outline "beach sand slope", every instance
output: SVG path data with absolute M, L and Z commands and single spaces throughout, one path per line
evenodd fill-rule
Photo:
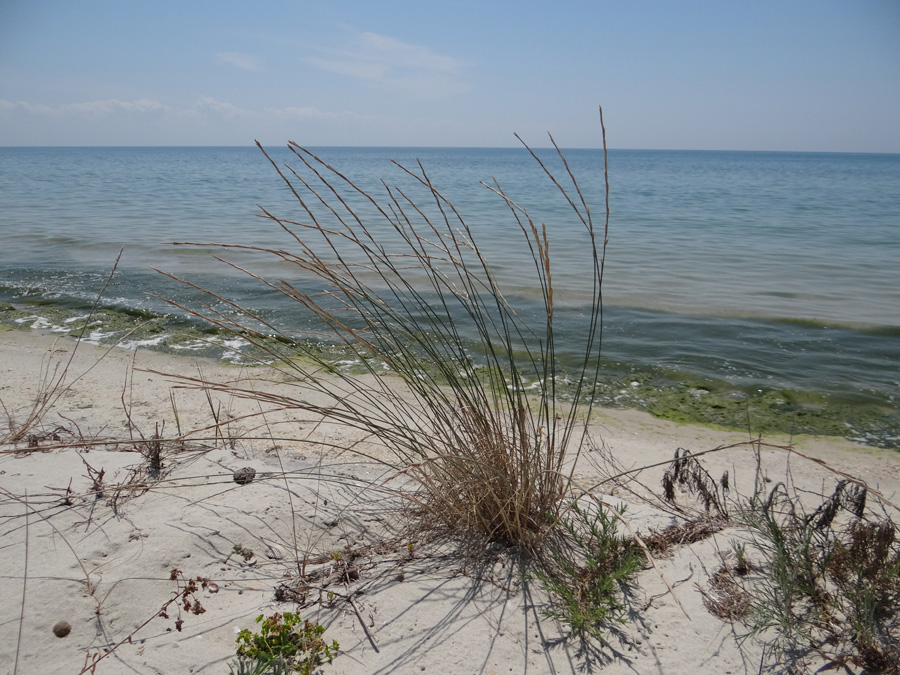
M 747 629 L 712 616 L 703 604 L 703 593 L 735 534 L 731 529 L 658 558 L 657 565 L 676 593 L 676 601 L 655 569 L 642 570 L 630 601 L 629 622 L 609 634 L 609 643 L 585 651 L 554 622 L 541 616 L 548 598 L 502 551 L 460 559 L 450 543 L 415 541 L 404 530 L 396 492 L 404 487 L 389 468 L 341 448 L 378 454 L 355 433 L 296 411 L 258 416 L 259 404 L 238 398 L 173 387 L 173 380 L 148 371 L 202 376 L 219 382 L 266 377 L 264 372 L 148 352 L 107 351 L 81 344 L 70 363 L 59 395 L 30 434 L 0 453 L 0 661 L 7 672 L 75 674 L 94 663 L 96 673 L 225 673 L 234 658 L 237 631 L 257 628 L 254 618 L 306 605 L 300 615 L 325 625 L 325 639 L 340 642 L 340 652 L 323 673 L 569 673 L 601 668 L 604 673 L 757 673 L 762 647 L 739 638 Z M 592 433 L 602 450 L 587 453 L 576 468 L 576 482 L 587 487 L 602 481 L 602 454 L 614 457 L 626 470 L 665 461 L 680 447 L 696 452 L 748 440 L 748 434 L 672 424 L 632 410 L 602 410 Z M 831 469 L 858 476 L 891 498 L 900 486 L 898 456 L 833 438 L 794 438 L 796 450 L 827 463 L 827 467 L 775 449 L 761 450 L 769 475 L 777 482 L 789 468 L 799 489 L 829 493 L 837 478 Z M 20 331 L 0 333 L 0 398 L 13 424 L 21 424 L 70 359 L 76 343 Z M 609 483 L 594 491 L 609 503 L 628 502 L 628 524 L 644 533 L 673 524 L 674 516 L 634 496 L 644 488 L 634 483 L 616 487 Z M 755 458 L 749 445 L 706 457 L 713 477 L 728 469 L 735 489 L 746 493 L 753 488 Z M 664 466 L 635 474 L 644 486 L 657 491 Z M 252 483 L 235 483 L 234 472 L 248 466 L 256 472 Z M 56 637 L 52 628 L 64 620 L 72 629 L 66 637 Z M 297 590 L 298 573 L 307 575 L 309 588 Z M 177 443 L 178 429 L 198 431 Z M 159 447 L 161 467 L 147 459 Z

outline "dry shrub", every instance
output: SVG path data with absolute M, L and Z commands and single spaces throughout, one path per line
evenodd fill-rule
M 789 474 L 785 483 L 778 483 L 767 495 L 758 490 L 748 501 L 739 518 L 750 528 L 749 545 L 761 559 L 762 574 L 746 587 L 751 599 L 747 623 L 753 635 L 767 635 L 768 654 L 774 659 L 795 659 L 816 654 L 833 668 L 853 665 L 871 672 L 900 674 L 900 547 L 897 542 L 897 525 L 873 509 L 885 507 L 879 501 L 867 505 L 868 490 L 859 480 L 843 479 L 837 483 L 831 495 L 821 495 L 819 506 L 810 510 L 804 504 L 810 497 L 790 487 L 793 483 Z
M 729 489 L 729 474 L 726 470 L 718 482 L 713 478 L 689 450 L 679 448 L 676 452 L 671 465 L 664 474 L 662 484 L 665 500 L 672 505 L 676 505 L 676 486 L 699 499 L 702 503 L 708 515 L 712 510 L 720 517 L 727 520 L 728 516 L 727 503 L 727 497 Z
M 723 620 L 745 623 L 750 635 L 765 643 L 763 666 L 782 672 L 796 672 L 816 656 L 826 663 L 822 670 L 854 666 L 866 672 L 900 674 L 900 538 L 897 524 L 886 515 L 886 507 L 898 508 L 860 480 L 828 466 L 820 460 L 811 460 L 840 477 L 831 492 L 814 493 L 797 489 L 789 468 L 784 480 L 771 487 L 764 471 L 759 444 L 755 443 L 756 471 L 753 494 L 744 496 L 731 489 L 726 473 L 719 482 L 687 451 L 679 450 L 662 478 L 663 499 L 674 506 L 679 492 L 689 495 L 703 505 L 708 515 L 643 537 L 650 552 L 664 554 L 671 546 L 693 543 L 726 527 L 740 527 L 739 539 L 732 542 L 736 562 L 732 564 L 728 553 L 705 587 L 698 586 L 707 610 Z M 810 460 L 788 446 L 783 449 L 793 455 Z

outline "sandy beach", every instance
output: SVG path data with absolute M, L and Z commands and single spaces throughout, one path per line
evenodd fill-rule
M 302 415 L 281 412 L 260 416 L 257 402 L 181 388 L 160 373 L 201 376 L 216 381 L 277 379 L 260 369 L 233 367 L 146 351 L 108 350 L 80 344 L 54 400 L 27 435 L 0 448 L 0 659 L 6 672 L 33 673 L 226 673 L 234 660 L 236 635 L 261 615 L 294 610 L 325 627 L 325 640 L 338 640 L 341 649 L 322 673 L 575 673 L 758 673 L 763 647 L 758 641 L 740 639 L 747 629 L 711 615 L 702 596 L 736 533 L 731 527 L 691 545 L 677 546 L 655 560 L 676 598 L 651 566 L 641 572 L 629 604 L 629 620 L 609 635 L 609 644 L 584 652 L 558 623 L 543 617 L 547 595 L 501 553 L 460 559 L 451 545 L 408 540 L 395 494 L 402 486 L 387 466 L 362 460 L 358 452 L 379 453 L 360 441 L 358 433 Z M 679 447 L 695 453 L 751 440 L 747 434 L 671 423 L 631 410 L 600 410 L 591 433 L 602 450 L 584 454 L 575 470 L 577 484 L 590 487 L 603 479 L 607 455 L 627 470 L 668 461 Z M 854 476 L 892 500 L 900 487 L 900 457 L 833 437 L 770 437 L 766 443 L 792 447 L 803 456 L 768 446 L 760 449 L 766 472 L 774 482 L 784 480 L 788 467 L 797 489 L 829 494 L 841 472 Z M 35 402 L 67 365 L 77 343 L 27 331 L 0 331 L 0 414 L 12 429 L 26 422 Z M 676 515 L 632 494 L 645 488 L 628 482 L 618 486 L 608 483 L 594 492 L 610 503 L 627 502 L 628 524 L 642 534 L 676 523 Z M 712 476 L 729 470 L 734 494 L 752 492 L 755 470 L 753 447 L 745 444 L 703 458 Z M 631 475 L 657 494 L 664 465 Z M 250 466 L 256 474 L 251 482 L 239 485 L 233 472 Z M 300 573 L 314 580 L 302 598 L 295 593 Z M 72 626 L 67 636 L 57 638 L 52 629 L 61 620 Z M 160 451 L 158 468 L 148 459 L 155 447 Z

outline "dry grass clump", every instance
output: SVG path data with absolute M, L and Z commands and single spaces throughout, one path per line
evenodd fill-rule
M 723 620 L 732 622 L 744 620 L 749 614 L 752 606 L 752 598 L 735 577 L 740 574 L 739 569 L 726 562 L 710 577 L 708 589 L 698 587 L 703 597 L 703 604 L 711 614 Z
M 299 313 L 314 317 L 316 328 L 301 336 L 277 326 L 240 305 L 182 279 L 213 301 L 189 312 L 255 343 L 294 383 L 294 394 L 275 395 L 224 385 L 228 393 L 254 399 L 274 409 L 312 413 L 318 418 L 364 431 L 367 440 L 388 450 L 397 475 L 411 479 L 417 489 L 404 491 L 425 529 L 467 535 L 533 551 L 556 521 L 570 486 L 571 461 L 582 451 L 592 402 L 590 393 L 599 367 L 605 227 L 597 227 L 561 151 L 556 150 L 565 176 L 560 179 L 526 146 L 583 227 L 581 248 L 592 270 L 592 301 L 579 330 L 581 361 L 563 373 L 559 369 L 554 332 L 554 295 L 550 247 L 553 229 L 537 222 L 497 184 L 487 187 L 507 206 L 521 245 L 529 252 L 541 293 L 539 318 L 529 321 L 498 279 L 463 216 L 438 190 L 421 164 L 414 171 L 400 166 L 406 186 L 387 186 L 380 201 L 316 155 L 292 142 L 288 145 L 299 167 L 282 167 L 266 155 L 298 203 L 295 220 L 263 211 L 262 216 L 282 228 L 291 242 L 291 250 L 224 244 L 190 244 L 267 254 L 284 269 L 284 278 L 274 279 L 233 264 L 294 303 Z M 314 333 L 342 346 L 364 373 L 353 375 L 333 367 L 307 339 Z M 568 402 L 560 401 L 558 382 L 568 378 Z M 195 379 L 193 384 L 212 390 L 224 386 Z
M 652 555 L 667 555 L 673 548 L 692 544 L 706 539 L 721 531 L 730 524 L 728 519 L 721 516 L 703 517 L 672 525 L 661 530 L 653 530 L 641 537 Z

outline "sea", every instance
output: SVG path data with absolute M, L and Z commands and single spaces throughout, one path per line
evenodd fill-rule
M 584 224 L 543 168 L 550 170 L 579 206 L 583 198 L 600 233 L 605 225 L 605 173 L 608 169 L 610 217 L 602 287 L 603 310 L 602 367 L 592 390 L 601 404 L 641 408 L 661 417 L 741 429 L 754 436 L 770 433 L 839 435 L 879 447 L 900 449 L 900 154 L 622 150 L 566 149 L 536 149 L 544 168 L 523 148 L 387 148 L 317 147 L 310 150 L 341 175 L 342 195 L 389 245 L 392 231 L 355 186 L 386 205 L 389 195 L 410 200 L 439 221 L 443 216 L 430 192 L 401 167 L 425 176 L 455 208 L 511 303 L 521 303 L 523 317 L 531 316 L 541 291 L 528 242 L 514 216 L 525 212 L 547 232 L 556 307 L 554 321 L 561 358 L 575 360 L 594 292 L 590 282 L 593 259 Z M 316 333 L 315 319 L 294 303 L 223 259 L 272 281 L 284 279 L 315 293 L 317 283 L 297 268 L 252 247 L 296 252 L 300 244 L 274 222 L 260 216 L 262 209 L 301 224 L 308 215 L 259 147 L 0 147 L 0 320 L 10 327 L 64 333 L 88 314 L 98 297 L 109 319 L 85 332 L 84 339 L 184 353 L 216 346 L 210 336 L 193 344 L 171 337 L 197 322 L 183 310 L 208 304 L 227 312 L 227 301 L 238 301 L 281 329 Z M 285 174 L 303 165 L 286 146 L 265 149 Z M 117 314 L 155 326 L 152 335 L 125 329 L 113 317 Z M 234 359 L 241 343 L 223 339 L 217 358 Z M 324 207 L 298 183 L 305 200 L 319 210 Z M 206 297 L 173 275 L 216 293 Z M 212 244 L 233 244 L 252 248 L 218 248 Z

